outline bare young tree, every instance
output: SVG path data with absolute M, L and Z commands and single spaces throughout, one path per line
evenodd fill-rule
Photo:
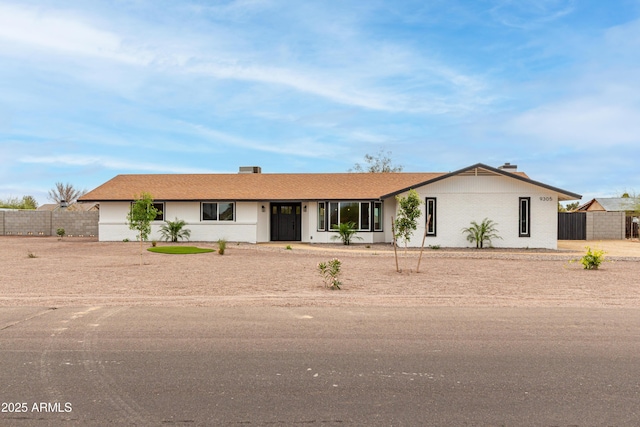
M 60 204 L 63 200 L 69 204 L 75 203 L 79 197 L 85 194 L 88 190 L 82 190 L 76 189 L 73 185 L 68 183 L 64 184 L 60 182 L 55 183 L 55 188 L 49 190 L 48 194 L 48 198 L 55 203 Z
M 398 172 L 402 172 L 404 166 L 398 165 L 392 165 L 391 152 L 381 149 L 376 156 L 368 154 L 364 155 L 366 166 L 361 165 L 360 163 L 356 163 L 353 168 L 348 171 L 351 172 L 360 172 L 379 173 Z

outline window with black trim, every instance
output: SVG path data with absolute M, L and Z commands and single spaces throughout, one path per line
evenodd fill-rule
M 164 221 L 165 212 L 164 203 L 165 202 L 152 202 L 152 206 L 156 209 L 158 213 L 157 214 L 153 221 Z M 130 210 L 132 209 L 133 205 L 134 202 L 130 202 Z
M 437 218 L 436 214 L 437 210 L 436 208 L 437 204 L 437 199 L 433 197 L 428 197 L 425 199 L 426 213 L 425 217 L 426 225 L 426 236 L 436 236 L 436 230 Z
M 343 201 L 345 202 L 328 202 L 329 207 L 328 212 L 329 224 L 331 229 L 337 229 L 340 223 L 341 224 L 352 222 L 356 224 L 356 229 L 362 231 L 371 231 L 371 202 Z
M 231 202 L 203 202 L 201 205 L 201 217 L 202 221 L 234 221 L 235 217 L 235 203 Z
M 530 197 L 519 197 L 519 237 L 530 237 L 530 215 L 531 217 L 530 208 Z
M 317 230 L 320 231 L 325 231 L 326 229 L 326 203 L 324 202 L 319 202 L 318 205 L 318 213 Z
M 163 202 L 155 202 L 154 201 L 153 206 L 158 212 L 158 213 L 155 218 L 154 221 L 163 221 L 164 219 L 164 213 L 165 209 L 164 204 Z
M 376 231 L 382 231 L 383 229 L 383 221 L 382 206 L 382 202 L 373 202 L 373 230 Z

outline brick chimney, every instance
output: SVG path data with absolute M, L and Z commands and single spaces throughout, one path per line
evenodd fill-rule
M 513 165 L 510 163 L 507 162 L 503 165 L 498 167 L 498 169 L 508 172 L 512 173 L 517 172 L 517 165 Z

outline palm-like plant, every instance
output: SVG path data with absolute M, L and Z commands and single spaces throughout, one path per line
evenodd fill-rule
M 485 218 L 480 225 L 474 221 L 471 222 L 471 226 L 467 228 L 463 228 L 462 232 L 467 234 L 466 238 L 471 243 L 476 242 L 476 249 L 483 249 L 485 241 L 491 244 L 491 239 L 503 239 L 497 234 L 497 230 L 496 228 L 497 224 L 487 218 Z
M 352 239 L 363 239 L 360 237 L 354 235 L 357 233 L 355 222 L 347 222 L 331 226 L 333 230 L 338 232 L 338 234 L 331 237 L 334 240 L 341 239 L 344 245 L 350 245 Z
M 175 221 L 166 221 L 166 224 L 161 227 L 160 232 L 163 236 L 163 240 L 167 241 L 176 242 L 180 239 L 185 239 L 189 240 L 190 236 L 190 230 L 185 228 L 186 222 L 177 218 L 176 217 Z

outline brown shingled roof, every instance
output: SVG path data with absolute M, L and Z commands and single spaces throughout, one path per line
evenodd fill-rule
M 295 200 L 371 200 L 389 197 L 420 186 L 454 176 L 477 175 L 492 175 L 509 177 L 557 192 L 559 200 L 571 200 L 580 199 L 581 195 L 570 192 L 532 180 L 522 172 L 508 172 L 479 163 L 450 173 L 360 173 L 290 174 L 165 174 L 119 175 L 78 199 L 84 202 L 115 201 L 132 201 L 142 192 L 149 192 L 154 199 L 165 201 L 180 200 L 184 201 L 213 200 L 255 201 L 264 200 L 280 201 Z
M 444 173 L 336 173 L 334 174 L 165 174 L 119 175 L 81 197 L 80 201 L 118 201 L 133 200 L 142 192 L 148 192 L 157 200 L 335 200 L 339 199 L 366 200 L 377 199 L 386 194 L 440 177 Z

